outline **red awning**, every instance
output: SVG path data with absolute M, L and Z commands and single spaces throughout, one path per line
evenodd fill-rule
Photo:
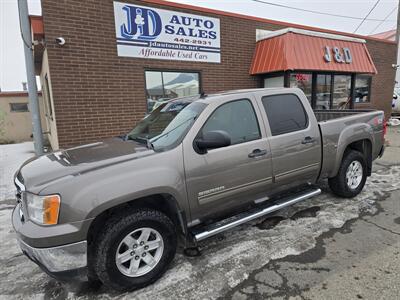
M 377 74 L 377 72 L 373 62 L 366 46 L 365 41 L 349 37 L 339 36 L 315 32 L 290 29 L 285 29 L 278 32 L 274 32 L 267 34 L 265 38 L 257 42 L 250 71 L 251 75 L 273 72 L 291 70 L 304 70 L 317 71 L 340 72 Z M 335 50 L 339 53 L 339 57 L 335 57 Z
M 30 15 L 29 17 L 31 25 L 31 30 L 33 37 L 34 40 L 40 40 L 44 38 L 44 34 L 43 17 L 41 16 L 36 16 Z

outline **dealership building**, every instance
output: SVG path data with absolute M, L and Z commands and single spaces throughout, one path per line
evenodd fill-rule
M 385 111 L 386 117 L 390 115 L 395 73 L 392 64 L 396 64 L 396 45 L 393 41 L 276 21 L 158 0 L 134 1 L 59 1 L 41 0 L 43 17 L 31 16 L 32 37 L 35 41 L 34 54 L 37 75 L 40 75 L 45 106 L 46 134 L 53 149 L 68 147 L 126 133 L 131 130 L 136 123 L 161 102 L 176 97 L 235 89 L 266 87 L 298 87 L 303 90 L 314 109 L 380 109 Z

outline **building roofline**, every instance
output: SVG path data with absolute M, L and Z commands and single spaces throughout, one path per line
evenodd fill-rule
M 287 34 L 288 33 L 293 33 L 322 38 L 346 41 L 360 43 L 366 43 L 366 40 L 364 39 L 357 38 L 348 36 L 322 32 L 306 30 L 297 28 L 287 27 L 289 28 L 284 28 L 279 30 L 273 31 L 269 31 L 266 33 L 261 34 L 261 36 L 257 38 L 257 42 L 260 41 Z
M 273 20 L 259 17 L 243 15 L 243 14 L 236 13 L 201 7 L 187 4 L 177 3 L 172 2 L 163 0 L 141 0 L 145 3 L 149 3 L 156 4 L 178 8 L 194 10 L 195 11 L 213 14 L 250 20 L 271 24 L 307 30 L 317 31 L 326 33 L 342 35 L 356 38 L 369 40 L 381 42 L 391 44 L 396 44 L 396 42 L 384 39 L 368 36 L 355 34 L 339 31 L 298 24 L 281 21 Z
M 27 97 L 29 96 L 27 91 L 1 91 L 0 93 L 0 97 Z M 40 95 L 41 97 L 42 93 L 40 90 L 38 93 L 39 97 Z

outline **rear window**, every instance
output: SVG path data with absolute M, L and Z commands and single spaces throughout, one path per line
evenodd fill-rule
M 292 94 L 283 94 L 281 95 L 264 96 L 262 99 L 262 102 L 267 115 L 272 135 L 274 136 L 282 134 L 296 131 L 304 129 L 308 126 L 308 119 L 306 113 L 302 104 L 300 100 L 296 95 Z

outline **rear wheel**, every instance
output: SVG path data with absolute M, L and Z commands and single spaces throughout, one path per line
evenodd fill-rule
M 342 162 L 337 175 L 334 177 L 329 179 L 329 185 L 333 193 L 341 197 L 349 198 L 354 197 L 359 194 L 362 190 L 365 184 L 367 176 L 367 171 L 365 158 L 363 154 L 355 150 L 351 150 L 346 152 L 342 160 Z
M 107 286 L 120 291 L 124 291 L 131 290 L 143 287 L 155 281 L 163 274 L 174 257 L 176 250 L 177 241 L 175 229 L 173 222 L 164 214 L 158 211 L 146 209 L 140 210 L 133 210 L 116 215 L 109 220 L 105 225 L 94 246 L 93 268 L 100 281 Z

